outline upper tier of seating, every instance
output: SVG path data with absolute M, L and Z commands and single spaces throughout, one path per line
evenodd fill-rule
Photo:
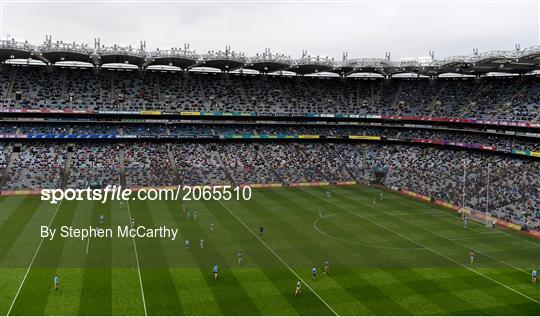
M 540 121 L 540 83 L 537 76 L 517 77 L 453 78 L 442 78 L 431 80 L 426 78 L 362 79 L 349 78 L 345 79 L 335 78 L 238 75 L 234 74 L 170 73 L 153 72 L 90 70 L 80 69 L 32 67 L 6 67 L 0 73 L 0 108 L 124 110 L 129 111 L 151 110 L 188 111 L 255 111 L 259 113 L 274 114 L 336 113 L 353 114 L 418 115 L 438 117 L 449 117 L 535 121 Z

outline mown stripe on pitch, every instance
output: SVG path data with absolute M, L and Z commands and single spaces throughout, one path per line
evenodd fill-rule
M 441 293 L 445 293 L 443 285 L 439 287 L 440 281 L 434 281 L 434 283 L 427 283 L 428 280 L 419 275 L 416 282 L 403 282 L 412 287 L 418 289 L 418 292 L 422 293 L 432 301 L 436 303 L 452 314 L 456 307 L 463 309 L 465 304 L 471 301 L 465 301 L 457 296 L 460 293 L 452 294 L 453 290 L 447 289 L 445 296 L 438 298 Z M 468 290 L 474 290 L 482 293 L 486 296 L 484 299 L 490 298 L 491 303 L 496 304 L 505 298 L 498 296 L 494 296 L 493 291 L 498 290 L 493 288 L 493 284 L 483 278 L 480 284 L 476 283 L 471 283 L 471 280 L 475 280 L 480 277 L 466 270 L 463 272 L 468 277 L 464 279 L 461 274 L 457 274 L 459 271 L 450 270 L 449 273 L 456 276 L 455 281 L 469 286 L 453 286 L 462 292 Z M 434 267 L 441 266 L 438 257 L 430 256 L 432 257 L 423 257 L 421 263 L 427 263 Z M 473 312 L 485 314 L 485 309 L 477 307 L 476 303 L 481 304 L 485 304 L 485 302 L 479 301 L 473 301 L 472 308 L 466 308 L 468 312 Z M 516 314 L 516 310 L 509 309 L 507 314 Z M 406 275 L 415 274 L 414 270 L 410 270 Z M 406 276 L 400 275 L 395 277 L 402 279 Z M 321 191 L 317 190 L 317 194 L 325 194 Z M 392 261 L 398 261 L 398 258 L 392 258 Z M 454 302 L 449 306 L 444 304 Z M 322 202 L 326 200 L 321 198 Z M 421 290 L 426 287 L 425 291 Z M 315 196 L 307 194 L 311 197 Z M 488 288 L 488 291 L 483 290 Z M 384 213 L 381 218 L 385 216 Z M 353 200 L 347 197 L 347 199 Z
M 524 299 L 520 296 L 518 294 L 512 293 L 512 297 L 508 298 L 509 290 L 496 285 L 493 281 L 490 281 L 485 278 L 478 275 L 463 268 L 463 270 L 470 272 L 468 279 L 484 280 L 485 286 L 490 285 L 492 286 L 489 292 L 482 291 L 486 296 L 491 297 L 489 296 L 495 297 L 502 302 L 506 302 L 510 305 L 511 303 L 507 300 L 515 300 L 519 299 L 518 303 L 522 303 Z M 426 230 L 422 230 L 423 234 L 418 231 L 419 228 L 404 221 L 397 217 L 393 217 L 387 214 L 382 213 L 380 217 L 390 217 L 394 220 L 398 220 L 393 223 L 399 223 L 400 228 L 410 227 L 413 231 L 426 237 L 426 241 L 432 241 L 440 238 Z M 446 249 L 454 250 L 458 247 L 465 254 L 467 254 L 469 250 L 458 245 L 452 243 L 450 241 L 444 240 L 451 243 L 444 245 Z M 347 200 L 358 204 L 359 202 L 338 191 L 333 191 Z M 515 307 L 524 307 L 527 309 L 530 305 L 518 305 Z M 352 189 L 345 189 L 348 193 L 346 194 L 353 193 Z M 368 205 L 362 205 L 369 207 L 368 209 L 376 210 L 375 208 Z M 521 311 L 520 313 L 526 314 L 530 311 Z M 446 255 L 453 259 L 453 255 Z M 459 251 L 455 250 L 457 254 Z M 463 259 L 456 259 L 459 261 Z M 357 196 L 358 192 L 356 192 Z
M 219 246 L 213 245 L 208 238 L 207 248 L 204 255 L 189 251 L 189 255 L 193 257 L 197 263 L 199 269 L 205 280 L 208 287 L 214 296 L 216 302 L 223 315 L 261 315 L 261 313 L 247 294 L 236 277 L 233 271 L 228 268 L 227 262 L 218 251 Z M 202 237 L 207 235 L 198 225 L 192 226 L 181 225 L 186 216 L 179 212 L 180 203 L 177 210 L 173 210 L 170 204 L 166 204 L 169 210 L 178 227 L 183 228 L 184 234 L 190 236 L 193 248 L 197 248 L 198 240 Z M 212 268 L 214 264 L 218 264 L 220 269 L 220 278 L 216 281 L 213 279 Z M 215 263 L 209 264 L 207 259 L 213 259 Z M 196 205 L 208 209 L 203 203 Z M 183 242 L 178 246 L 183 249 Z M 193 210 L 190 205 L 189 210 Z
M 344 263 L 333 263 L 331 259 L 334 259 L 333 252 L 321 247 L 316 250 L 320 254 L 316 255 L 304 248 L 291 244 L 294 249 L 305 258 L 310 260 L 320 268 L 324 258 L 328 258 L 334 268 L 339 267 L 339 273 L 335 272 L 324 278 L 331 278 L 344 290 L 353 298 L 371 311 L 366 314 L 390 314 L 403 315 L 412 314 L 407 309 L 396 303 L 373 284 L 363 278 L 354 272 L 351 267 Z M 265 192 L 261 192 L 274 203 L 284 209 L 297 214 L 303 211 L 315 215 L 316 213 L 309 212 L 307 208 L 293 199 L 288 199 L 281 191 L 277 190 L 273 193 Z M 279 217 L 273 217 L 272 222 L 272 227 L 276 230 L 282 230 L 293 236 L 300 241 L 312 241 L 312 239 L 297 228 Z M 250 212 L 254 217 L 261 218 L 263 214 L 272 214 L 268 206 L 264 206 L 254 201 L 248 202 L 256 206 L 257 213 Z M 352 276 L 363 287 L 351 286 L 351 282 Z M 319 259 L 313 260 L 314 255 Z M 318 274 L 322 277 L 322 271 Z M 354 314 L 359 312 L 350 312 Z M 368 301 L 365 297 L 369 297 Z M 384 301 L 384 305 L 380 304 Z
M 268 251 L 261 247 L 260 243 L 250 235 L 246 237 L 243 241 L 239 242 L 231 235 L 231 224 L 228 222 L 223 222 L 215 217 L 215 211 L 223 212 L 223 206 L 210 207 L 198 204 L 195 210 L 202 211 L 197 221 L 189 221 L 185 220 L 186 228 L 195 226 L 205 232 L 205 236 L 196 238 L 204 238 L 209 247 L 219 245 L 217 252 L 223 256 L 230 265 L 230 270 L 236 277 L 261 314 L 266 315 L 270 314 L 287 315 L 297 315 L 298 312 L 282 298 L 279 292 L 263 273 L 261 268 L 253 265 L 251 261 L 252 257 L 257 257 L 260 252 L 266 253 Z M 197 250 L 197 241 L 195 241 L 195 247 L 192 252 L 200 253 L 206 263 L 205 267 L 211 268 L 217 262 L 208 255 L 207 248 L 204 250 Z M 240 249 L 246 256 L 242 265 L 238 265 L 236 255 Z M 215 223 L 216 229 L 212 234 L 209 229 L 211 223 Z M 189 234 L 182 238 L 195 238 Z M 235 219 L 234 227 L 238 227 Z M 215 299 L 212 294 L 211 296 L 215 304 Z M 223 219 L 231 221 L 228 217 Z M 282 267 L 280 267 L 277 271 L 281 271 Z M 246 231 L 243 227 L 241 231 Z
M 373 283 L 358 274 L 352 267 L 345 263 L 333 263 L 331 259 L 336 259 L 332 255 L 335 251 L 334 249 L 320 248 L 320 252 L 322 256 L 318 263 L 322 263 L 322 258 L 327 258 L 332 263 L 332 267 L 336 268 L 329 277 L 333 279 L 340 285 L 350 294 L 370 310 L 372 314 L 392 314 L 401 315 L 412 314 L 407 308 L 394 301 Z M 287 194 L 282 191 L 276 191 L 277 198 L 270 196 L 273 202 L 286 210 L 294 211 L 294 215 L 307 223 L 307 227 L 312 228 L 312 223 L 318 216 L 318 209 L 322 205 L 311 203 L 309 200 L 302 196 L 302 192 L 293 189 L 288 191 Z M 312 240 L 306 235 L 297 230 L 295 236 L 299 235 L 301 240 Z M 283 220 L 279 227 L 289 227 L 288 231 L 296 229 L 288 223 Z M 298 249 L 308 258 L 312 255 L 302 249 Z M 350 286 L 351 279 L 358 281 L 358 285 Z M 302 199 L 289 199 L 289 194 L 298 197 Z M 338 267 L 340 274 L 335 274 Z M 313 209 L 310 209 L 309 205 L 313 205 Z
M 38 209 L 42 202 L 37 198 L 29 198 L 22 203 L 11 213 L 0 227 L 0 263 L 2 263 L 9 250 L 22 233 L 25 227 Z M 39 236 L 37 236 L 38 240 Z
M 80 297 L 79 311 L 79 315 L 112 315 L 112 267 L 111 254 L 112 238 L 92 238 L 85 242 L 85 253 L 86 259 L 84 269 L 83 286 Z M 109 200 L 104 204 L 94 201 L 92 204 L 92 211 L 88 213 L 87 225 L 98 226 L 105 229 L 108 228 L 116 229 L 112 227 L 111 216 L 111 204 Z M 99 217 L 101 213 L 105 216 L 105 224 L 99 225 Z M 88 244 L 88 254 L 86 254 L 86 247 Z
M 473 249 L 477 249 L 480 257 L 482 257 L 482 261 L 476 264 L 487 268 L 498 267 L 504 268 L 504 270 L 499 272 L 517 272 L 521 274 L 503 274 L 513 278 L 510 279 L 516 283 L 521 284 L 525 280 L 522 275 L 529 276 L 528 272 L 513 267 L 511 263 L 508 262 L 508 258 L 513 259 L 518 255 L 523 255 L 526 251 L 526 258 L 531 260 L 531 264 L 540 254 L 539 249 L 532 249 L 520 250 L 524 253 L 518 252 L 517 254 L 514 245 L 504 244 L 505 239 L 500 239 L 493 241 L 488 245 L 485 246 L 495 250 L 488 251 L 479 249 L 474 246 L 467 245 L 467 242 L 461 241 L 455 241 L 443 234 L 437 233 L 432 233 L 435 231 L 423 225 L 413 223 L 408 219 L 402 219 L 393 217 L 389 215 L 384 215 L 393 219 L 398 219 L 402 223 L 421 230 L 421 231 L 444 241 L 460 250 L 464 248 L 468 251 Z M 483 225 L 474 222 L 469 225 L 475 227 L 485 229 Z M 459 225 L 456 230 L 461 235 L 465 234 L 463 228 Z M 432 222 L 436 223 L 441 220 L 436 217 L 429 217 L 428 220 L 433 220 L 430 218 L 435 218 Z M 343 195 L 349 200 L 356 201 L 347 195 Z M 499 254 L 503 256 L 503 260 L 499 256 Z M 433 240 L 432 238 L 427 241 Z M 492 253 L 498 253 L 495 255 Z
M 58 271 L 58 266 L 65 243 L 65 239 L 55 236 L 54 240 L 45 240 L 39 252 L 15 303 L 11 312 L 12 315 L 43 315 L 49 296 L 53 295 L 53 277 Z M 63 225 L 67 225 L 71 224 L 77 205 L 77 201 L 68 201 L 63 202 L 51 226 L 58 229 Z M 67 281 L 63 281 L 60 273 L 59 275 L 60 283 L 70 283 Z M 56 292 L 62 292 L 61 288 Z
M 205 280 L 207 276 L 202 274 L 196 262 L 192 257 L 185 253 L 184 244 L 186 237 L 191 237 L 190 234 L 186 235 L 185 228 L 181 227 L 175 240 L 171 240 L 167 239 L 161 240 L 173 281 L 177 291 L 177 295 L 181 300 L 185 315 L 220 315 L 221 311 L 211 290 L 208 288 Z M 177 224 L 170 212 L 182 212 L 177 201 L 154 201 L 153 210 L 162 210 L 159 214 L 153 212 L 154 221 L 175 228 Z M 205 236 L 204 239 L 209 240 L 209 236 Z
M 326 314 L 332 314 L 332 312 L 322 305 L 314 305 L 314 303 L 320 304 L 320 301 L 314 296 L 309 297 L 303 296 L 295 298 L 293 293 L 296 282 L 296 277 L 289 272 L 269 251 L 265 249 L 257 242 L 248 249 L 241 250 L 246 255 L 250 255 L 250 259 L 256 264 L 258 270 L 264 274 L 266 278 L 281 295 L 284 301 L 299 315 L 314 315 L 321 314 L 321 309 Z M 251 234 L 232 217 L 227 213 L 221 212 L 222 207 L 218 202 L 208 203 L 213 205 L 209 210 L 218 210 L 218 212 L 213 213 L 214 217 L 219 220 L 222 224 L 230 224 L 226 226 L 227 231 L 239 245 L 245 244 L 243 241 L 249 241 L 254 240 Z M 276 269 L 269 267 L 270 263 L 275 263 Z M 267 312 L 278 315 L 279 311 Z M 250 248 L 254 252 L 249 252 Z M 259 252 L 255 252 L 256 248 Z M 286 277 L 287 281 L 283 281 Z
M 405 261 L 396 256 L 393 257 L 389 251 L 385 252 L 379 249 L 374 248 L 364 249 L 369 255 L 368 259 L 374 267 L 382 267 L 379 271 L 384 275 L 389 276 L 395 283 L 389 285 L 385 285 L 383 280 L 373 282 L 376 286 L 379 281 L 382 285 L 377 286 L 380 288 L 397 302 L 401 302 L 411 295 L 410 291 L 423 299 L 421 307 L 422 311 L 413 311 L 414 314 L 429 314 L 444 315 L 452 313 L 452 309 L 456 307 L 470 307 L 471 312 L 475 311 L 477 316 L 484 312 L 453 294 L 443 285 L 439 281 L 428 278 L 413 270 L 410 261 Z M 431 263 L 434 257 L 429 257 L 419 251 L 412 251 L 417 257 L 417 263 L 421 263 L 428 266 L 436 265 L 436 263 Z M 340 228 L 336 225 L 330 224 L 332 232 L 339 232 Z M 351 252 L 358 252 L 358 248 L 354 248 L 347 244 L 346 248 Z M 384 263 L 380 266 L 381 261 L 387 261 L 390 263 Z M 462 284 L 458 286 L 467 289 Z M 416 307 L 411 307 L 410 311 Z
M 19 208 L 20 205 L 26 201 L 28 197 L 27 196 L 23 196 L 21 197 L 0 197 L 0 228 L 2 227 L 1 226 L 15 210 Z
M 147 310 L 149 315 L 183 315 L 184 311 L 180 300 L 177 294 L 176 287 L 172 280 L 172 276 L 159 238 L 135 238 L 138 251 L 139 263 Z M 151 206 L 147 205 L 153 202 L 133 200 L 130 203 L 132 217 L 135 219 L 135 226 L 143 225 L 147 228 L 156 228 L 163 224 L 154 225 L 150 210 Z M 162 209 L 156 212 L 164 212 Z

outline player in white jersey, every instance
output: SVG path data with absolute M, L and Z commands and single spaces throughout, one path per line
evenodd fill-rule
M 210 232 L 213 232 L 214 230 L 214 223 L 211 223 L 210 228 Z
M 195 211 L 193 211 L 193 220 L 195 220 L 195 222 L 198 218 L 198 213 L 195 209 Z
M 329 264 L 327 259 L 325 259 L 324 262 L 324 273 L 325 275 L 330 273 Z
M 237 256 L 238 265 L 239 264 L 241 264 L 243 259 L 243 255 L 241 251 L 238 251 Z
M 201 239 L 200 242 L 200 248 L 201 250 L 204 249 L 205 245 L 205 243 L 204 239 Z
M 472 250 L 469 254 L 470 263 L 472 264 L 474 263 L 475 255 L 475 254 Z
M 302 285 L 300 280 L 298 280 L 296 284 L 295 295 L 296 296 L 300 294 L 301 292 Z
M 185 242 L 185 250 L 188 251 L 189 251 L 190 247 L 190 240 L 186 239 Z

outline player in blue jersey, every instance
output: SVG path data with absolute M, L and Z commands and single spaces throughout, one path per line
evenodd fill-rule
M 536 284 L 537 278 L 538 273 L 537 270 L 533 270 L 532 273 L 532 280 L 533 284 Z
M 59 280 L 58 275 L 55 274 L 53 281 L 54 285 L 54 290 L 56 291 L 59 287 Z
M 217 280 L 219 271 L 219 268 L 217 264 L 213 267 L 214 280 Z
M 316 280 L 317 276 L 317 271 L 316 267 L 313 267 L 311 270 L 312 279 L 315 280 Z

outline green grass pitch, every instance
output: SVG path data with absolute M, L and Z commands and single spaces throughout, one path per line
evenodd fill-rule
M 40 201 L 40 197 L 5 197 L 0 199 L 0 253 L 1 273 L 0 314 L 23 315 L 356 315 L 540 315 L 540 284 L 532 285 L 531 270 L 540 266 L 540 241 L 500 229 L 489 229 L 477 222 L 465 230 L 456 214 L 387 192 L 374 206 L 372 199 L 379 196 L 379 189 L 352 186 L 348 187 L 262 189 L 253 191 L 252 201 L 202 201 L 189 203 L 189 209 L 198 211 L 199 220 L 187 220 L 178 202 L 132 201 L 121 209 L 116 202 L 103 205 L 96 202 L 64 202 L 59 206 Z M 40 225 L 85 227 L 98 224 L 99 213 L 106 215 L 106 227 L 128 224 L 130 212 L 137 225 L 179 227 L 178 240 L 121 238 L 80 240 L 74 239 L 43 240 L 38 237 Z M 304 281 L 302 295 L 293 296 L 297 279 Z M 220 265 L 220 277 L 216 282 L 211 274 L 214 263 Z M 54 273 L 59 275 L 61 288 L 55 292 L 52 286 Z M 331 271 L 329 275 L 323 275 L 323 259 L 328 259 Z M 240 266 L 235 258 L 238 250 L 244 253 L 244 261 Z M 468 255 L 471 250 L 476 250 L 476 263 L 470 264 Z M 310 270 L 315 265 L 318 269 L 318 279 L 312 280 Z M 184 251 L 184 239 L 192 240 L 192 250 Z M 205 250 L 198 249 L 201 237 L 208 243 Z M 259 236 L 259 226 L 265 227 L 264 237 Z M 324 193 L 327 189 L 333 194 L 329 200 Z M 215 223 L 214 232 L 210 232 L 210 223 Z

